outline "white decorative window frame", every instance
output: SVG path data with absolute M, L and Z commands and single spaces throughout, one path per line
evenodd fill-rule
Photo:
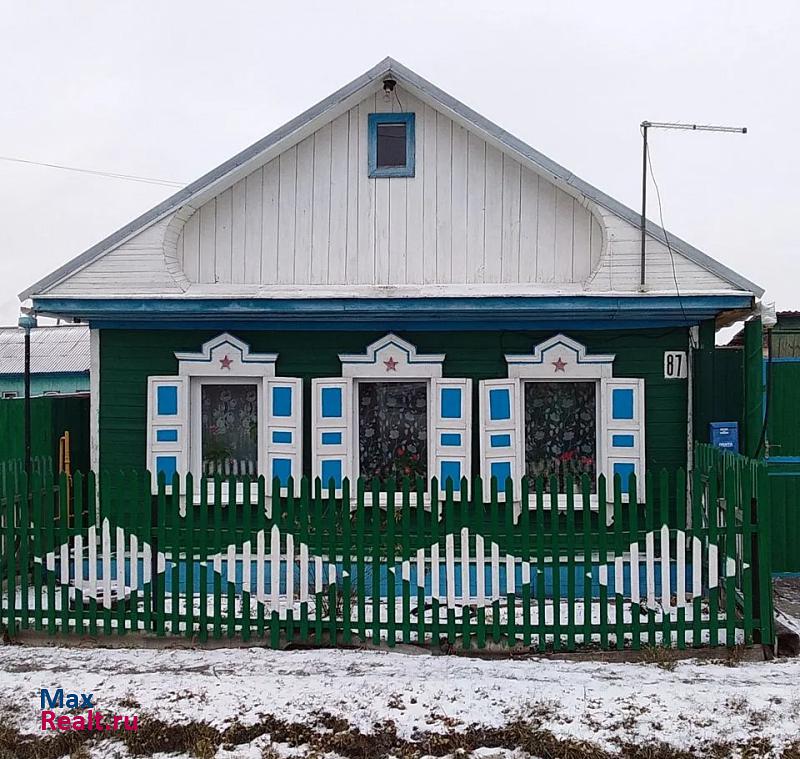
M 613 494 L 613 470 L 616 463 L 631 463 L 637 472 L 637 497 L 641 500 L 644 496 L 645 427 L 644 380 L 613 378 L 614 354 L 588 354 L 584 345 L 562 334 L 557 334 L 534 347 L 533 354 L 505 354 L 508 380 L 490 380 L 481 382 L 480 413 L 480 447 L 481 475 L 488 495 L 492 464 L 508 464 L 516 488 L 526 472 L 526 453 L 524 422 L 524 384 L 531 382 L 579 382 L 594 381 L 596 385 L 596 477 L 605 473 L 607 480 L 607 497 L 611 502 Z M 631 422 L 612 419 L 611 395 L 616 389 L 631 390 L 634 405 Z M 508 392 L 512 409 L 511 419 L 505 424 L 492 421 L 489 394 L 494 388 Z M 612 440 L 623 438 L 635 441 L 630 449 L 621 452 L 612 448 Z M 492 449 L 492 438 L 510 436 L 510 444 L 505 453 L 500 449 Z M 566 508 L 566 494 L 558 493 L 558 508 Z M 597 507 L 597 495 L 593 494 L 590 500 L 593 509 Z M 581 507 L 581 498 L 575 498 L 576 509 Z M 545 507 L 550 508 L 550 497 L 545 497 Z
M 471 452 L 471 417 L 472 405 L 471 380 L 463 378 L 444 378 L 442 369 L 446 354 L 420 354 L 414 345 L 394 334 L 390 333 L 367 346 L 363 354 L 339 354 L 341 365 L 341 378 L 320 378 L 312 381 L 313 416 L 312 421 L 312 476 L 323 478 L 323 489 L 329 485 L 324 480 L 324 463 L 338 456 L 341 461 L 341 476 L 350 478 L 353 485 L 360 475 L 358 394 L 360 382 L 425 382 L 427 387 L 428 409 L 428 481 L 435 475 L 440 479 L 440 490 L 443 495 L 446 488 L 440 473 L 448 470 L 459 483 L 453 490 L 459 491 L 461 477 L 470 478 Z M 342 417 L 332 419 L 323 413 L 321 392 L 339 387 L 343 396 Z M 458 416 L 446 416 L 442 405 L 445 401 L 443 393 L 458 390 Z M 334 434 L 342 434 L 342 446 L 329 451 L 322 442 L 326 430 L 335 430 Z M 448 444 L 452 439 L 458 439 L 458 445 Z
M 202 344 L 200 352 L 175 352 L 178 363 L 178 374 L 174 376 L 150 377 L 148 397 L 148 463 L 154 474 L 154 487 L 156 487 L 157 457 L 164 445 L 157 441 L 157 430 L 177 428 L 180 444 L 172 444 L 181 474 L 190 471 L 194 474 L 195 496 L 199 498 L 202 473 L 202 452 L 201 395 L 203 384 L 256 384 L 258 397 L 257 465 L 259 475 L 265 475 L 267 495 L 272 491 L 273 457 L 283 457 L 291 460 L 295 486 L 298 493 L 302 464 L 302 383 L 300 379 L 276 377 L 277 354 L 251 352 L 248 344 L 228 333 L 223 333 Z M 160 384 L 177 386 L 180 400 L 174 419 L 159 420 L 155 392 Z M 270 392 L 272 387 L 292 387 L 290 415 L 273 419 L 274 409 Z M 292 432 L 292 444 L 276 444 L 269 436 L 275 426 Z M 225 482 L 219 495 L 223 503 L 228 503 L 231 495 Z M 236 503 L 244 501 L 243 483 L 237 483 Z M 256 480 L 251 485 L 250 499 L 258 498 L 258 484 Z M 215 497 L 213 483 L 209 483 L 207 496 L 211 503 Z

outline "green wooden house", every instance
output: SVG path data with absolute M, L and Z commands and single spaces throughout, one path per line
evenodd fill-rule
M 135 467 L 166 474 L 264 476 L 284 488 L 308 474 L 339 490 L 345 478 L 435 477 L 459 490 L 463 477 L 517 481 L 542 475 L 563 491 L 571 475 L 611 476 L 687 467 L 695 438 L 704 368 L 693 350 L 702 335 L 713 338 L 714 324 L 754 310 L 763 289 L 687 243 L 647 221 L 644 261 L 640 255 L 640 216 L 390 58 L 378 65 L 22 292 L 35 313 L 85 321 L 90 325 L 93 470 Z

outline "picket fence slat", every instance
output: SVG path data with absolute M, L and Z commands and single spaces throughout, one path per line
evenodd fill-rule
M 409 481 L 329 483 L 302 480 L 296 497 L 293 483 L 273 483 L 269 497 L 264 477 L 158 477 L 155 497 L 147 472 L 103 472 L 98 493 L 94 474 L 52 477 L 35 471 L 30 480 L 20 471 L 0 482 L 0 569 L 7 580 L 0 610 L 0 622 L 12 637 L 29 628 L 52 635 L 122 636 L 130 633 L 255 641 L 275 648 L 294 643 L 321 645 L 413 645 L 467 649 L 493 647 L 546 651 L 674 645 L 680 648 L 771 641 L 773 632 L 769 579 L 767 483 L 763 464 L 698 446 L 694 471 L 645 473 L 644 500 L 638 501 L 636 479 L 597 477 L 596 488 L 587 476 L 489 483 L 487 498 L 481 481 Z

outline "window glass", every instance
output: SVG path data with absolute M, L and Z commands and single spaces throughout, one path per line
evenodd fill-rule
M 407 125 L 403 123 L 377 123 L 377 168 L 402 167 L 407 164 L 406 150 L 406 133 Z
M 204 384 L 201 389 L 202 397 L 201 442 L 203 475 L 258 475 L 258 394 L 256 384 L 236 384 L 228 385 Z
M 579 489 L 581 474 L 589 474 L 593 492 L 595 491 L 596 453 L 596 384 L 592 382 L 527 382 L 524 390 L 526 475 L 533 487 L 536 477 L 544 476 L 544 487 L 548 490 L 550 476 L 554 474 L 558 478 L 559 492 L 564 492 L 566 476 L 572 474 Z
M 423 382 L 364 382 L 358 384 L 358 419 L 360 475 L 369 482 L 376 477 L 382 482 L 394 477 L 399 483 L 404 477 L 414 478 L 418 477 L 427 478 L 428 472 L 428 412 L 427 384 Z

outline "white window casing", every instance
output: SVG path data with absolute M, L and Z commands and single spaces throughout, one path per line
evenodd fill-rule
M 276 354 L 252 354 L 248 345 L 237 338 L 225 333 L 203 344 L 199 353 L 175 353 L 179 363 L 178 375 L 174 376 L 150 377 L 148 381 L 148 466 L 153 474 L 153 490 L 157 492 L 157 467 L 170 469 L 173 462 L 183 485 L 185 474 L 192 471 L 198 498 L 202 472 L 202 385 L 252 384 L 256 386 L 258 395 L 258 424 L 257 428 L 258 474 L 265 477 L 266 494 L 271 495 L 273 478 L 276 474 L 283 483 L 293 476 L 295 494 L 299 496 L 302 471 L 302 379 L 275 377 Z M 164 387 L 162 408 L 171 411 L 175 394 L 178 410 L 176 414 L 159 413 L 159 387 Z M 220 495 L 224 504 L 229 500 L 228 483 L 224 483 Z M 239 484 L 236 495 L 237 503 L 244 500 L 243 486 Z M 256 481 L 251 486 L 251 499 L 257 498 L 258 486 Z M 213 484 L 209 483 L 208 499 L 214 499 Z
M 593 381 L 597 384 L 596 424 L 597 428 L 596 475 L 604 474 L 608 482 L 608 499 L 613 498 L 614 474 L 621 474 L 623 494 L 627 494 L 628 475 L 633 471 L 637 476 L 637 496 L 642 501 L 644 493 L 645 449 L 644 403 L 645 384 L 643 379 L 612 377 L 614 355 L 590 355 L 584 346 L 560 333 L 534 347 L 533 353 L 528 355 L 507 355 L 508 379 L 480 381 L 480 466 L 486 497 L 489 493 L 492 475 L 498 477 L 498 491 L 503 491 L 500 479 L 510 475 L 517 489 L 526 471 L 526 446 L 524 424 L 524 387 L 526 382 L 580 382 Z M 566 502 L 562 493 L 559 499 L 560 506 Z

